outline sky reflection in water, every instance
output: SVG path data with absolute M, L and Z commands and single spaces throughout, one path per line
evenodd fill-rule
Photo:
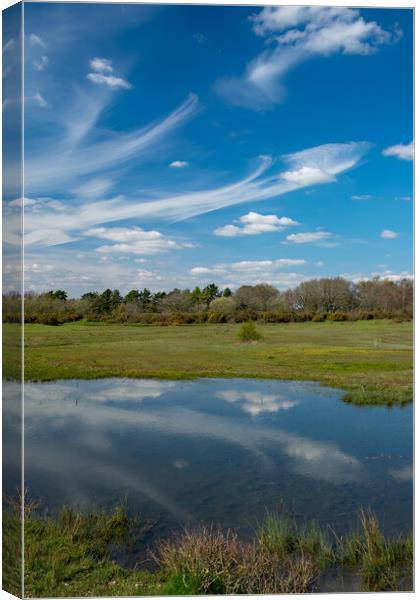
M 163 535 L 176 526 L 204 522 L 237 528 L 246 536 L 269 510 L 278 510 L 283 506 L 299 518 L 316 519 L 342 530 L 354 525 L 359 506 L 370 506 L 376 511 L 386 530 L 396 532 L 411 527 L 412 493 L 412 408 L 353 407 L 340 401 L 340 392 L 313 383 L 227 379 L 180 382 L 149 380 L 106 379 L 87 381 L 71 380 L 27 385 L 25 400 L 25 484 L 31 493 L 54 511 L 63 504 L 99 504 L 107 506 L 126 496 L 129 508 L 156 523 L 156 532 Z M 11 421 L 16 418 L 17 404 L 10 401 L 5 418 Z

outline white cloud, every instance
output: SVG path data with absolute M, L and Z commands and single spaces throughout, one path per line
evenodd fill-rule
M 278 259 L 276 260 L 250 261 L 242 261 L 233 263 L 230 265 L 233 270 L 247 271 L 248 270 L 263 270 L 268 267 L 281 268 L 300 265 L 303 265 L 307 262 L 303 259 Z
M 287 181 L 302 186 L 311 185 L 327 181 L 333 181 L 334 179 L 333 175 L 330 175 L 324 172 L 322 169 L 314 167 L 305 166 L 298 169 L 291 171 L 286 171 L 282 174 L 282 178 Z
M 334 54 L 350 54 L 367 55 L 372 53 L 382 44 L 389 43 L 401 37 L 401 32 L 396 29 L 393 35 L 383 29 L 374 21 L 366 21 L 361 15 L 359 10 L 342 7 L 266 6 L 257 14 L 251 17 L 254 31 L 257 35 L 266 36 L 274 47 L 267 49 L 248 64 L 243 76 L 221 79 L 216 84 L 216 90 L 233 104 L 257 110 L 265 109 L 282 100 L 286 93 L 283 81 L 287 73 L 301 63 L 309 60 L 314 56 L 325 57 Z
M 406 279 L 413 280 L 414 278 L 413 274 L 407 271 L 403 271 L 399 273 L 395 273 L 394 271 L 390 270 L 386 270 L 381 272 L 372 272 L 370 277 L 377 277 L 382 280 L 386 280 L 396 282 Z
M 99 58 L 95 57 L 89 61 L 90 68 L 95 71 L 102 73 L 109 73 L 113 72 L 112 62 L 108 59 L 104 58 Z
M 99 246 L 95 251 L 103 253 L 128 253 L 140 255 L 152 255 L 171 250 L 191 247 L 191 244 L 178 242 L 170 239 L 158 231 L 153 230 L 147 231 L 138 227 L 126 228 L 128 227 L 117 227 L 111 228 L 100 227 L 87 230 L 84 235 L 90 237 L 94 237 L 111 241 L 117 243 L 110 245 Z
M 184 168 L 189 166 L 189 163 L 186 161 L 178 160 L 174 160 L 176 161 L 171 162 L 169 166 L 172 168 L 178 169 L 179 168 Z
M 398 282 L 404 279 L 414 280 L 413 274 L 407 271 L 403 271 L 399 273 L 397 273 L 389 269 L 378 272 L 364 273 L 342 273 L 340 276 L 347 280 L 357 283 L 361 281 L 365 281 L 374 278 L 379 278 L 380 280 Z
M 87 79 L 96 84 L 102 85 L 103 84 L 111 88 L 131 89 L 133 87 L 131 83 L 121 77 L 110 74 L 114 72 L 111 60 L 104 58 L 95 57 L 89 61 L 90 68 L 94 71 L 87 75 Z
M 210 268 L 206 267 L 195 267 L 191 269 L 191 274 L 194 276 L 201 275 L 211 273 L 214 271 Z
M 99 73 L 90 73 L 87 75 L 87 79 L 96 84 L 104 84 L 112 88 L 132 89 L 130 88 L 134 87 L 126 80 L 120 77 L 116 77 L 111 75 L 106 75 Z
M 47 45 L 41 37 L 35 34 L 31 33 L 29 36 L 29 43 L 33 46 L 38 46 L 42 48 L 46 48 Z
M 34 205 L 38 202 L 37 201 L 29 198 L 23 197 L 25 198 L 16 198 L 15 200 L 8 202 L 9 206 L 17 207 Z
M 286 289 L 291 286 L 296 285 L 308 277 L 299 273 L 291 272 L 284 272 L 284 269 L 299 266 L 304 266 L 307 262 L 303 259 L 295 259 L 281 258 L 283 259 L 265 260 L 246 260 L 230 263 L 221 263 L 210 266 L 198 266 L 194 267 L 190 270 L 190 274 L 201 281 L 205 282 L 211 277 L 217 279 L 221 285 L 232 287 L 237 287 L 241 285 L 252 285 L 260 283 L 268 283 L 282 289 Z
M 48 107 L 48 103 L 40 93 L 37 93 L 33 95 L 31 99 L 37 104 L 41 107 L 44 108 Z
M 108 191 L 112 186 L 113 182 L 107 179 L 100 177 L 92 179 L 74 189 L 74 193 L 79 196 L 83 197 L 92 198 L 96 198 L 100 197 Z
M 240 226 L 232 225 L 228 225 L 215 229 L 214 233 L 218 236 L 232 237 L 246 235 L 257 235 L 263 233 L 281 231 L 288 227 L 298 225 L 299 223 L 287 217 L 278 217 L 275 215 L 264 215 L 254 212 L 249 212 L 249 213 L 239 218 Z
M 393 239 L 397 237 L 398 235 L 398 233 L 392 230 L 386 229 L 381 232 L 380 236 L 385 239 Z
M 205 41 L 205 37 L 204 34 L 200 33 L 194 33 L 192 37 L 193 37 L 194 41 L 195 41 L 200 44 L 201 44 Z
M 401 144 L 393 145 L 383 150 L 382 154 L 385 156 L 394 156 L 402 160 L 413 160 L 414 156 L 414 146 L 413 141 L 407 145 Z
M 55 245 L 65 244 L 76 240 L 77 239 L 67 234 L 64 230 L 60 229 L 41 228 L 28 233 L 24 237 L 24 242 L 25 246 L 32 245 L 52 246 Z
M 12 38 L 5 43 L 2 49 L 3 54 L 4 53 L 8 51 L 13 49 L 15 44 L 15 40 Z
M 373 197 L 369 194 L 361 194 L 357 195 L 352 195 L 351 198 L 353 200 L 368 200 L 372 198 Z
M 39 59 L 34 60 L 32 64 L 35 69 L 35 70 L 40 71 L 44 70 L 44 69 L 47 65 L 49 61 L 48 57 L 46 55 L 42 55 Z
M 143 269 L 137 269 L 136 274 L 139 281 L 139 283 L 152 282 L 156 282 L 161 281 L 162 278 L 154 272 L 149 270 Z
M 315 232 L 306 232 L 288 235 L 286 239 L 290 242 L 297 243 L 297 244 L 318 242 L 326 240 L 330 238 L 332 234 L 330 232 L 322 231 L 317 231 Z

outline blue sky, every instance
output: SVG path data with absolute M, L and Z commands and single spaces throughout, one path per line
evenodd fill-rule
M 74 295 L 115 286 L 124 292 L 134 288 L 167 289 L 201 286 L 213 281 L 223 287 L 268 282 L 284 290 L 310 277 L 343 275 L 354 280 L 375 275 L 396 279 L 412 271 L 412 166 L 412 14 L 411 10 L 286 7 L 253 7 L 33 4 L 25 7 L 25 220 L 26 288 L 37 290 L 64 288 Z M 10 195 L 11 207 L 19 203 Z

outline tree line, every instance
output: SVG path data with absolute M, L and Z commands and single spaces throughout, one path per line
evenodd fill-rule
M 53 290 L 40 294 L 26 293 L 24 298 L 25 322 L 58 325 L 70 321 L 85 320 L 118 323 L 169 324 L 244 322 L 250 319 L 266 322 L 313 321 L 334 320 L 338 321 L 381 318 L 390 318 L 404 320 L 411 319 L 413 311 L 413 282 L 408 279 L 394 281 L 375 278 L 354 283 L 340 277 L 314 279 L 303 282 L 294 288 L 283 292 L 268 284 L 244 285 L 233 291 L 228 288 L 221 289 L 214 282 L 202 288 L 152 292 L 148 289 L 131 290 L 123 296 L 118 289 L 107 289 L 102 292 L 88 292 L 77 298 L 70 298 L 65 290 Z M 20 298 L 15 294 L 3 295 L 3 320 L 7 322 L 20 322 Z

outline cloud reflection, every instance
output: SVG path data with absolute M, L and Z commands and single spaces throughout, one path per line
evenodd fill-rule
M 230 415 L 215 414 L 201 410 L 200 399 L 203 389 L 195 390 L 197 383 L 181 384 L 174 382 L 147 380 L 121 380 L 116 379 L 82 382 L 61 382 L 46 384 L 29 384 L 26 391 L 25 426 L 27 435 L 37 442 L 33 444 L 29 460 L 33 468 L 46 467 L 45 457 L 37 457 L 45 438 L 44 432 L 60 432 L 63 442 L 71 430 L 76 431 L 78 443 L 86 457 L 94 456 L 100 469 L 107 471 L 115 459 L 115 436 L 138 435 L 139 439 L 148 431 L 161 437 L 170 436 L 177 440 L 187 440 L 191 448 L 202 439 L 228 444 L 248 452 L 261 462 L 264 468 L 273 469 L 280 459 L 287 470 L 296 472 L 309 478 L 335 483 L 360 479 L 362 467 L 359 460 L 350 454 L 342 451 L 335 443 L 319 441 L 293 433 L 263 422 L 256 422 Z M 271 413 L 292 408 L 298 401 L 279 394 L 269 394 L 251 391 L 220 390 L 215 392 L 215 397 L 234 404 L 242 411 L 253 416 L 266 412 Z M 141 400 L 162 398 L 158 408 L 153 405 L 124 404 L 126 400 Z M 121 480 L 129 480 L 132 474 L 122 464 L 112 475 L 116 480 L 121 473 Z M 167 402 L 180 384 L 185 394 Z M 68 468 L 77 470 L 77 465 L 66 464 Z M 55 455 L 58 449 L 49 449 Z
M 231 390 L 227 390 L 216 393 L 216 397 L 231 403 L 240 402 L 243 411 L 253 416 L 257 416 L 262 413 L 273 413 L 282 410 L 287 410 L 299 404 L 298 401 L 287 399 L 279 395 L 270 394 L 266 394 L 258 392 L 238 392 Z

